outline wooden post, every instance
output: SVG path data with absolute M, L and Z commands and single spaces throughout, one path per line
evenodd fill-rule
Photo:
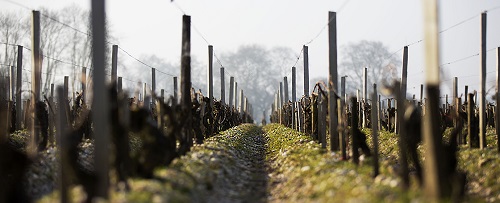
M 284 98 L 284 104 L 288 103 L 289 99 L 288 88 L 288 80 L 286 76 L 285 75 L 283 82 Z
M 372 132 L 373 152 L 374 152 L 373 161 L 374 172 L 373 177 L 374 177 L 378 176 L 379 172 L 378 153 L 378 125 L 375 125 L 376 121 L 377 123 L 379 119 L 378 113 L 377 94 L 377 85 L 373 83 L 372 105 L 370 106 L 372 107 L 371 112 L 372 128 Z
M 16 75 L 17 73 L 16 82 L 16 117 L 17 115 L 16 122 L 16 128 L 17 130 L 21 130 L 22 126 L 21 127 L 22 113 L 22 86 L 22 74 L 23 54 L 23 46 L 18 45 L 17 66 L 17 70 Z
M 280 85 L 279 90 L 279 94 L 280 103 L 279 105 L 281 111 L 282 106 L 283 108 L 284 100 L 284 95 L 283 86 L 283 82 L 280 82 L 279 85 Z
M 303 50 L 304 72 L 304 95 L 308 96 L 309 94 L 309 68 L 308 51 L 308 46 L 304 45 L 303 46 Z
M 190 56 L 191 48 L 191 16 L 183 15 L 182 35 L 181 66 L 181 107 L 183 112 L 185 112 L 186 117 L 185 123 L 183 127 L 182 132 L 181 149 L 184 145 L 188 149 L 183 149 L 179 154 L 183 155 L 188 151 L 190 146 L 192 142 L 192 125 L 191 110 L 192 106 L 191 99 L 191 54 Z
M 234 78 L 232 75 L 230 78 L 230 83 L 229 98 L 229 107 L 233 107 L 234 101 L 234 97 L 233 99 L 234 95 Z
M 53 144 L 56 139 L 54 137 L 54 127 L 56 127 L 56 121 L 55 112 L 49 112 L 49 142 Z M 50 95 L 49 102 L 52 107 L 56 107 L 55 106 L 54 103 L 54 84 L 51 84 L 50 87 L 51 87 L 50 91 Z M 55 108 L 52 110 L 56 111 L 56 109 Z
M 469 146 L 469 148 L 477 148 L 477 142 L 473 141 L 477 138 L 478 134 L 476 123 L 475 113 L 474 109 L 475 105 L 474 100 L 473 101 L 474 94 L 470 93 L 472 94 L 468 94 L 467 96 L 469 100 L 467 107 L 467 121 L 468 126 L 467 128 L 468 138 L 467 142 Z
M 464 90 L 465 96 L 465 103 L 469 102 L 468 101 L 468 87 L 466 84 L 465 88 L 465 92 Z
M 14 66 L 10 66 L 9 76 L 10 82 L 9 87 L 9 100 L 11 101 L 15 101 L 15 91 L 16 83 L 15 68 Z
M 174 92 L 173 95 L 174 99 L 173 103 L 176 104 L 178 103 L 178 84 L 177 77 L 173 77 L 174 88 Z
M 36 104 L 40 99 L 40 93 L 41 75 L 42 69 L 41 64 L 40 40 L 40 15 L 39 11 L 32 11 L 32 61 L 31 82 L 31 89 L 32 93 L 31 102 L 31 125 L 30 129 L 31 133 L 31 140 L 28 152 L 30 156 L 34 157 L 37 152 L 38 139 L 38 135 L 40 131 L 40 126 L 36 124 L 38 123 L 36 115 L 37 110 L 36 108 Z
M 401 168 L 400 175 L 402 182 L 402 186 L 404 190 L 408 189 L 409 185 L 409 174 L 407 154 L 407 145 L 408 147 L 407 139 L 407 135 L 404 118 L 405 107 L 404 98 L 402 94 L 403 85 L 399 84 L 399 80 L 395 84 L 395 94 L 397 102 L 397 111 L 398 111 L 396 115 L 399 132 L 399 138 L 398 142 L 399 150 L 399 163 Z
M 458 77 L 454 77 L 453 82 L 453 90 L 452 94 L 453 98 L 453 102 L 454 100 L 455 102 L 458 97 Z
M 483 149 L 487 147 L 486 138 L 486 117 L 485 119 L 486 105 L 485 103 L 486 99 L 486 93 L 485 89 L 486 79 L 486 37 L 487 15 L 484 11 L 481 15 L 481 37 L 480 42 L 481 46 L 480 53 L 480 87 L 479 94 L 480 98 L 479 103 L 479 133 L 480 149 Z
M 367 102 L 368 91 L 367 86 L 368 81 L 367 78 L 367 67 L 364 68 L 363 77 L 363 96 L 360 104 L 359 105 L 360 111 L 360 115 L 361 115 L 360 119 L 362 119 L 361 123 L 360 123 L 362 128 L 366 128 L 367 126 L 367 120 L 365 111 L 364 107 L 365 102 Z
M 92 53 L 93 67 L 93 99 L 92 116 L 95 138 L 95 167 L 98 179 L 97 190 L 97 195 L 104 198 L 108 198 L 109 174 L 109 166 L 110 162 L 109 155 L 110 136 L 109 123 L 109 95 L 105 87 L 105 64 L 106 54 L 105 50 L 106 40 L 106 33 L 105 0 L 92 0 L 91 12 L 92 16 L 92 45 L 93 49 Z
M 500 47 L 497 47 L 496 54 L 497 54 L 496 58 L 497 58 L 497 76 L 496 98 L 495 117 L 495 123 L 497 138 L 497 149 L 499 153 L 500 151 L 500 107 L 499 109 L 500 105 Z
M 443 197 L 448 193 L 450 189 L 447 185 L 448 179 L 444 169 L 443 164 L 448 163 L 443 158 L 440 132 L 439 109 L 439 85 L 440 81 L 439 56 L 439 35 L 438 4 L 437 0 L 425 0 L 423 5 L 424 11 L 424 30 L 425 36 L 424 41 L 426 57 L 425 56 L 426 96 L 424 122 L 422 125 L 423 141 L 426 148 L 424 151 L 425 161 L 424 166 L 425 168 L 424 185 L 426 195 L 432 199 L 437 200 Z
M 351 121 L 351 131 L 352 145 L 351 143 L 352 149 L 352 158 L 353 162 L 357 165 L 359 162 L 359 154 L 358 147 L 359 149 L 358 143 L 360 142 L 356 139 L 358 139 L 358 136 L 355 136 L 356 131 L 358 127 L 358 105 L 357 98 L 353 97 L 351 99 L 351 114 L 352 112 Z
M 326 111 L 327 111 L 325 99 L 324 99 L 322 94 L 320 93 L 318 97 L 317 96 L 318 102 L 318 136 L 321 143 L 321 147 L 324 149 L 326 149 Z
M 221 82 L 221 103 L 224 104 L 225 104 L 225 82 L 224 67 L 222 67 L 220 68 Z
M 147 94 L 147 83 L 143 83 L 143 106 L 149 110 L 151 109 L 149 104 L 149 100 Z
M 420 102 L 423 106 L 423 94 L 424 86 L 425 85 L 421 84 L 420 89 Z
M 404 46 L 403 59 L 402 75 L 401 82 L 401 93 L 403 105 L 406 99 L 407 89 L 407 78 L 408 60 L 408 46 Z M 399 99 L 398 102 L 399 104 Z
M 240 90 L 240 100 L 239 98 L 240 103 L 239 108 L 240 106 L 239 111 L 240 116 L 243 115 L 244 98 L 244 95 L 243 90 Z
M 213 46 L 209 44 L 208 49 L 209 57 L 207 73 L 207 87 L 208 97 L 210 101 L 210 106 L 213 107 L 213 68 Z
M 338 90 L 338 86 L 337 53 L 337 37 L 336 16 L 336 12 L 331 12 L 331 10 L 328 14 L 328 26 L 329 56 L 329 70 L 328 93 L 328 107 L 329 117 L 329 123 L 330 145 L 330 151 L 339 151 L 339 136 L 337 128 L 338 128 L 338 117 L 336 113 L 337 111 L 337 98 L 336 94 Z
M 117 63 L 118 49 L 118 45 L 112 45 L 112 57 L 111 78 L 111 82 L 114 83 L 117 81 Z
M 69 90 L 69 76 L 64 76 L 64 82 L 63 93 L 64 103 L 65 105 L 68 104 L 69 100 L 68 98 Z
M 238 107 L 239 103 L 238 105 L 238 85 L 236 81 L 235 80 L 234 87 L 234 110 L 237 111 Z M 274 107 L 277 108 L 277 106 Z
M 117 82 L 118 93 L 121 93 L 123 91 L 122 78 L 123 77 L 118 77 L 118 84 Z
M 347 123 L 349 123 L 345 120 L 343 100 L 339 98 L 338 100 L 337 98 L 337 106 L 338 106 L 337 110 L 338 118 L 339 122 L 338 123 L 341 128 L 338 132 L 339 134 L 339 145 L 340 147 L 342 160 L 347 160 L 347 150 L 346 143 Z
M 151 86 L 152 90 L 151 95 L 153 99 L 153 102 L 155 97 L 156 99 L 156 79 L 155 68 L 152 68 L 152 81 Z
M 86 67 L 82 67 L 81 80 L 81 87 L 82 97 L 83 103 L 86 103 L 86 94 L 87 96 L 86 87 L 86 83 L 87 85 L 86 78 L 87 78 L 86 75 Z
M 67 173 L 68 169 L 67 170 L 68 164 L 67 166 L 68 160 L 68 144 L 67 140 L 70 138 L 66 137 L 68 130 L 68 126 L 65 108 L 58 108 L 57 119 L 57 143 L 59 150 L 58 149 L 59 155 L 59 161 L 60 165 L 59 170 L 59 181 L 58 185 L 60 193 L 60 201 L 63 203 L 69 201 L 68 192 L 69 184 L 69 177 Z M 57 89 L 58 97 L 58 103 L 61 104 L 67 102 L 64 97 L 64 92 L 63 88 L 59 86 Z
M 297 130 L 297 120 L 296 122 L 297 117 L 295 112 L 296 110 L 296 106 L 295 108 L 296 102 L 296 68 L 294 67 L 292 67 L 292 103 L 292 128 L 296 130 Z

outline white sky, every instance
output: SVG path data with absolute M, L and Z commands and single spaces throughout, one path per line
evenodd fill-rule
M 199 30 L 214 47 L 215 53 L 235 50 L 242 44 L 262 44 L 269 48 L 276 46 L 289 46 L 298 54 L 304 44 L 315 37 L 327 23 L 329 11 L 337 11 L 344 0 L 228 0 L 177 0 L 173 3 L 168 0 L 107 0 L 107 14 L 113 35 L 117 37 L 119 45 L 135 56 L 154 54 L 169 61 L 178 63 L 180 59 L 181 27 L 182 13 L 179 8 L 191 16 L 193 25 Z M 339 54 L 341 46 L 362 40 L 376 40 L 381 41 L 388 46 L 392 53 L 406 45 L 423 39 L 422 20 L 422 0 L 348 0 L 347 4 L 337 15 Z M 500 1 L 484 0 L 440 0 L 441 30 L 474 16 L 476 17 L 441 34 L 441 64 L 479 53 L 479 16 L 482 11 L 495 8 L 488 13 L 487 50 L 500 46 Z M 469 85 L 469 89 L 479 89 L 479 57 L 475 56 L 443 67 L 442 94 L 450 93 L 452 81 L 451 77 L 459 76 L 459 94 L 463 93 L 463 85 Z M 325 76 L 328 72 L 328 49 L 327 30 L 324 30 L 309 46 L 311 78 Z M 423 81 L 423 43 L 418 43 L 409 47 L 408 92 L 419 95 L 420 85 Z M 88 9 L 90 5 L 89 0 L 12 0 L 35 9 L 41 6 L 57 9 L 73 4 L 77 4 Z M 207 43 L 192 29 L 192 52 L 202 63 L 207 63 L 208 59 Z M 487 89 L 493 85 L 496 63 L 495 50 L 487 53 L 488 67 Z M 0 10 L 30 12 L 11 3 L 0 0 Z M 402 57 L 402 50 L 394 54 Z M 232 67 L 225 67 L 230 72 Z M 285 64 L 290 67 L 294 64 Z

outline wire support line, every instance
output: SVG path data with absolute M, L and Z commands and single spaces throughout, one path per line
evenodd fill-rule
M 119 46 L 118 45 L 118 49 L 119 49 L 125 53 L 127 55 L 138 62 L 147 67 L 151 68 L 155 68 L 155 70 L 156 70 L 164 74 L 169 75 L 173 77 L 175 77 L 175 75 L 163 72 L 152 66 L 147 64 L 135 57 L 125 50 Z

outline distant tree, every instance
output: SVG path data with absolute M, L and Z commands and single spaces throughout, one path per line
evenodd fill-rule
M 234 76 L 239 90 L 243 89 L 245 95 L 253 105 L 254 111 L 255 121 L 262 121 L 262 112 L 267 110 L 267 115 L 269 115 L 269 110 L 274 98 L 274 94 L 279 87 L 279 82 L 283 80 L 284 75 L 288 75 L 289 79 L 289 86 L 291 86 L 290 69 L 296 59 L 294 52 L 289 47 L 276 47 L 269 49 L 259 45 L 245 45 L 241 46 L 234 52 L 227 52 L 223 53 L 219 56 L 225 68 L 227 74 L 226 79 L 226 95 L 229 91 L 229 75 Z M 217 84 L 215 90 L 220 91 L 220 79 L 220 75 L 219 71 L 214 71 L 214 76 L 219 73 L 216 77 Z M 220 95 L 220 93 L 214 93 L 214 95 Z
M 343 47 L 341 52 L 342 60 L 339 66 L 339 86 L 340 84 L 340 76 L 349 76 L 346 80 L 346 94 L 355 94 L 357 89 L 362 90 L 364 69 L 366 66 L 368 75 L 367 77 L 369 86 L 375 83 L 379 85 L 390 83 L 390 80 L 397 78 L 397 67 L 401 66 L 400 55 L 392 54 L 382 42 L 376 41 L 366 41 L 364 40 L 356 43 L 351 43 Z

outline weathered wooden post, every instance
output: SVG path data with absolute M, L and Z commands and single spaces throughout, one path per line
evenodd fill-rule
M 118 45 L 112 45 L 112 57 L 111 78 L 111 82 L 114 83 L 117 81 L 117 65 L 118 49 Z
M 23 54 L 23 46 L 18 46 L 17 64 L 17 69 L 16 76 L 17 74 L 16 81 L 16 117 L 17 115 L 16 122 L 16 128 L 17 130 L 21 130 L 22 112 L 22 95 L 22 74 Z
M 191 26 L 191 17 L 183 14 L 182 37 L 181 62 L 181 107 L 183 112 L 185 112 L 186 118 L 182 131 L 181 149 L 179 149 L 179 154 L 183 155 L 188 151 L 192 142 L 192 117 L 190 112 L 192 107 L 191 98 L 191 57 L 190 53 L 191 49 L 191 34 L 190 30 Z
M 296 113 L 296 106 L 295 108 L 296 102 L 296 68 L 294 67 L 292 67 L 292 103 L 292 128 L 296 130 L 297 130 L 297 117 L 295 111 Z
M 220 69 L 221 85 L 221 103 L 224 104 L 225 104 L 225 82 L 224 67 L 221 67 Z
M 70 139 L 66 137 L 68 130 L 68 126 L 65 108 L 58 108 L 57 119 L 57 143 L 59 150 L 58 149 L 60 166 L 59 169 L 59 181 L 58 186 L 60 193 L 60 202 L 64 203 L 69 201 L 68 192 L 69 184 L 69 178 L 67 173 L 68 169 L 67 170 L 68 165 L 67 164 L 69 160 L 68 153 L 68 144 L 67 140 Z M 59 104 L 63 104 L 63 103 L 67 102 L 64 97 L 64 89 L 58 85 L 57 91 L 58 99 L 57 99 Z
M 69 100 L 68 98 L 69 90 L 69 76 L 64 76 L 64 80 L 63 93 L 63 97 L 65 102 L 64 103 L 65 105 L 68 104 Z
M 474 95 L 472 93 L 467 95 L 467 96 L 469 100 L 467 107 L 467 120 L 468 128 L 467 126 L 468 139 L 467 141 L 469 148 L 478 148 L 477 144 L 478 144 L 475 140 L 478 136 L 478 131 L 476 124 L 475 112 L 474 110 L 475 104 L 473 99 Z
M 326 149 L 326 115 L 327 111 L 325 99 L 323 96 L 324 95 L 320 93 L 317 98 L 318 100 L 318 136 L 321 143 L 321 147 L 324 149 Z
M 497 57 L 496 55 L 497 61 L 497 78 L 496 97 L 495 116 L 495 123 L 497 138 L 497 149 L 499 153 L 500 151 L 500 108 L 499 110 L 500 104 L 500 47 L 497 47 Z
M 117 85 L 118 93 L 122 93 L 123 89 L 122 77 L 118 77 L 118 81 Z
M 15 101 L 15 93 L 16 81 L 15 66 L 10 66 L 9 77 L 10 81 L 9 88 L 10 86 L 9 93 L 9 100 L 11 101 Z
M 37 111 L 36 104 L 40 99 L 41 74 L 42 70 L 41 64 L 40 40 L 40 11 L 32 11 L 32 61 L 31 82 L 31 89 L 32 93 L 31 102 L 31 113 L 30 111 L 31 119 L 31 125 L 30 129 L 31 133 L 31 140 L 28 152 L 30 156 L 34 157 L 37 153 L 38 137 L 40 131 L 40 127 L 38 124 L 38 120 L 36 114 Z
M 486 105 L 485 103 L 486 99 L 486 93 L 485 89 L 486 79 L 486 37 L 487 15 L 484 11 L 481 15 L 481 35 L 480 42 L 481 46 L 480 51 L 480 88 L 479 93 L 480 97 L 479 106 L 479 133 L 480 149 L 483 149 L 487 147 L 486 138 L 486 123 L 485 119 Z
M 284 96 L 284 104 L 288 103 L 289 99 L 288 88 L 288 80 L 286 76 L 285 76 L 283 80 L 283 84 Z
M 280 102 L 279 104 L 280 110 L 283 106 L 284 102 L 284 95 L 283 86 L 283 82 L 280 82 L 279 85 L 280 85 L 279 90 L 279 96 Z
M 155 68 L 153 68 L 151 69 L 152 73 L 152 81 L 151 86 L 152 90 L 151 95 L 153 99 L 153 101 L 155 101 L 156 95 L 156 79 Z
M 378 153 L 378 125 L 375 125 L 375 122 L 378 122 L 379 118 L 378 114 L 377 93 L 377 85 L 373 83 L 372 105 L 370 106 L 372 107 L 371 112 L 372 128 L 372 138 L 374 155 L 373 158 L 373 162 L 374 172 L 373 177 L 374 177 L 378 176 L 379 172 Z
M 232 75 L 230 78 L 230 82 L 229 97 L 229 106 L 230 108 L 233 107 L 234 100 L 233 96 L 234 98 L 234 78 Z
M 361 100 L 359 105 L 360 111 L 360 118 L 362 121 L 360 122 L 361 126 L 361 128 L 365 128 L 367 127 L 366 123 L 367 124 L 366 112 L 364 108 L 367 101 L 367 94 L 368 96 L 367 90 L 368 92 L 367 85 L 368 82 L 367 77 L 367 67 L 364 68 L 363 77 L 363 95 L 362 100 Z
M 236 81 L 235 80 L 234 87 L 234 110 L 237 111 L 238 107 L 239 103 L 238 105 L 238 86 Z M 274 107 L 277 108 L 277 106 Z
M 105 64 L 106 54 L 105 50 L 106 40 L 106 33 L 105 0 L 92 0 L 91 12 L 92 16 L 92 49 L 93 71 L 93 97 L 92 118 L 94 123 L 95 145 L 95 167 L 98 179 L 97 190 L 97 195 L 104 198 L 108 198 L 109 174 L 109 165 L 110 161 L 109 152 L 110 139 L 109 134 L 109 100 L 110 100 L 105 87 Z
M 283 87 L 283 82 L 281 82 L 280 81 L 279 86 L 280 84 L 278 93 L 279 99 L 279 110 L 278 108 L 279 116 L 280 124 L 284 124 L 283 111 L 284 98 Z
M 452 91 L 453 101 L 456 101 L 456 98 L 458 98 L 458 77 L 454 77 L 453 80 L 453 89 Z
M 337 37 L 336 16 L 336 12 L 331 12 L 331 10 L 328 14 L 329 46 L 329 71 L 328 94 L 328 102 L 329 122 L 330 146 L 331 151 L 339 151 L 339 136 L 337 128 L 338 128 L 337 105 L 337 98 L 336 94 L 338 90 L 338 81 L 337 58 Z
M 86 78 L 87 78 L 86 75 L 86 67 L 82 67 L 81 80 L 81 89 L 82 99 L 83 103 L 86 103 L 86 94 L 87 96 L 86 87 L 86 83 L 87 85 Z
M 355 136 L 358 126 L 358 104 L 357 99 L 356 97 L 352 97 L 351 100 L 351 113 L 352 111 L 351 120 L 351 131 L 352 145 L 351 143 L 352 149 L 352 158 L 353 162 L 357 165 L 359 162 L 359 154 L 358 147 L 359 149 L 358 142 L 359 144 L 358 136 Z
M 398 142 L 399 150 L 399 163 L 401 167 L 400 175 L 402 182 L 403 189 L 408 189 L 409 185 L 409 171 L 408 167 L 407 148 L 408 145 L 407 140 L 406 124 L 404 120 L 405 105 L 404 98 L 402 94 L 404 87 L 397 80 L 394 87 L 395 89 L 395 94 L 397 102 L 397 112 L 396 116 L 398 125 L 399 133 L 398 132 L 399 138 Z
M 49 114 L 49 134 L 48 132 L 49 138 L 49 143 L 54 143 L 55 139 L 56 140 L 54 136 L 54 129 L 56 126 L 56 121 L 55 112 L 50 111 Z M 56 111 L 54 103 L 54 84 L 51 84 L 50 87 L 51 87 L 50 90 L 49 104 L 55 109 L 52 110 Z
M 208 58 L 207 77 L 207 89 L 208 97 L 210 101 L 209 105 L 212 107 L 213 107 L 213 67 L 213 47 L 212 45 L 208 45 Z
M 244 99 L 244 95 L 243 90 L 240 90 L 240 96 L 239 103 L 240 101 L 239 108 L 239 113 L 241 117 L 243 114 Z
M 343 100 L 339 98 L 338 100 L 337 98 L 337 110 L 338 118 L 339 122 L 338 123 L 340 127 L 339 132 L 338 130 L 339 136 L 339 145 L 340 147 L 342 160 L 347 160 L 347 153 L 346 140 L 347 126 L 347 122 L 345 119 Z
M 308 51 L 308 46 L 304 45 L 303 44 L 303 49 L 304 73 L 304 90 L 303 95 L 308 96 L 309 94 L 309 68 Z
M 465 88 L 465 92 L 464 90 L 465 96 L 465 103 L 469 102 L 468 101 L 468 87 L 466 84 Z
M 403 57 L 403 63 L 401 81 L 401 85 L 400 90 L 401 98 L 396 101 L 397 103 L 397 109 L 396 114 L 399 115 L 400 113 L 403 114 L 403 119 L 404 117 L 404 105 L 406 101 L 407 89 L 407 79 L 408 59 L 408 46 L 404 46 Z M 397 119 L 399 120 L 396 123 L 397 126 L 396 131 L 399 134 L 400 131 L 402 126 L 401 125 L 402 120 Z M 403 103 L 402 104 L 403 109 L 400 110 L 400 108 L 399 103 Z
M 424 146 L 426 146 L 425 152 L 425 162 L 424 167 L 426 171 L 424 178 L 424 187 L 427 196 L 436 200 L 449 194 L 451 188 L 447 185 L 448 179 L 443 166 L 446 162 L 443 158 L 440 130 L 439 111 L 439 86 L 440 82 L 439 55 L 439 36 L 438 4 L 437 0 L 425 0 L 423 5 L 424 11 L 424 28 L 425 36 L 424 40 L 426 57 L 425 56 L 426 90 L 427 100 L 425 103 L 426 112 L 424 116 L 424 122 L 422 126 L 423 138 Z
M 423 94 L 424 86 L 425 85 L 421 84 L 420 89 L 420 102 L 423 106 Z
M 178 102 L 178 84 L 177 77 L 173 77 L 174 88 L 173 97 L 174 97 L 173 102 L 175 106 Z

